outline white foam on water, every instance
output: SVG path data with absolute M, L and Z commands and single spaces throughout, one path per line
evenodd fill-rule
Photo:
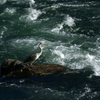
M 25 21 L 29 22 L 33 21 L 33 22 L 38 19 L 38 17 L 43 13 L 39 10 L 37 10 L 33 8 L 28 8 L 27 11 L 28 14 L 27 15 L 23 15 L 19 18 L 21 21 Z
M 72 69 L 81 69 L 89 67 L 90 68 L 94 71 L 94 75 L 99 76 L 100 76 L 100 57 L 98 55 L 94 55 L 90 54 L 87 52 L 85 52 L 81 51 L 80 47 L 77 45 L 75 45 L 68 47 L 62 45 L 58 45 L 60 46 L 57 46 L 51 50 L 52 54 L 51 52 L 52 55 L 53 63 L 61 64 L 62 65 L 68 67 Z
M 89 6 L 88 2 L 87 4 L 76 4 L 78 3 L 74 4 L 73 4 L 69 2 L 70 3 L 62 3 L 54 4 L 50 7 L 54 9 L 57 8 L 55 9 L 62 7 L 75 7 L 73 8 L 80 7 L 89 7 Z
M 26 51 L 33 52 L 38 49 L 38 45 L 39 43 L 50 44 L 50 42 L 44 39 L 39 38 L 35 37 L 36 38 L 32 38 L 20 39 L 14 40 L 16 39 L 14 39 L 10 41 L 12 46 L 16 48 L 17 49 L 23 49 L 24 50 L 25 48 Z M 47 46 L 42 46 L 43 50 L 43 52 L 47 52 L 48 49 L 43 49 L 49 47 Z M 39 52 L 39 51 L 38 50 L 38 52 Z
M 86 56 L 87 58 L 88 63 L 93 67 L 94 75 L 99 76 L 100 76 L 100 58 L 99 60 L 97 56 L 87 54 Z
M 15 12 L 16 14 L 16 9 L 14 8 L 6 8 L 4 12 L 5 13 L 7 13 L 13 15 Z
M 6 8 L 3 13 L 0 14 L 0 16 L 1 16 L 5 14 L 14 15 L 16 12 L 16 8 Z
M 83 53 L 82 55 L 82 53 L 79 46 L 77 45 L 69 46 L 71 47 L 63 46 L 66 44 L 62 45 L 63 44 L 60 45 L 55 47 L 51 50 L 52 54 L 53 58 L 54 56 L 53 62 L 55 62 L 59 64 L 63 65 L 67 67 L 69 67 L 73 69 L 81 69 L 85 67 L 84 62 L 85 62 L 84 59 L 85 57 Z
M 89 6 L 88 2 L 87 4 L 66 4 L 63 6 L 70 7 L 89 7 Z
M 33 4 L 35 4 L 35 1 L 33 0 L 28 0 Z
M 63 31 L 62 30 L 63 30 L 64 26 L 67 26 L 71 28 L 71 27 L 75 26 L 75 21 L 71 16 L 67 15 L 66 17 L 65 15 L 63 22 L 59 24 L 54 28 L 50 31 L 60 35 L 64 35 L 67 34 Z M 61 33 L 61 30 L 62 32 L 62 34 L 58 34 Z
M 4 31 L 2 31 L 0 35 L 0 38 L 2 38 L 4 33 Z M 1 43 L 0 42 L 0 44 L 1 44 Z
M 78 95 L 77 100 L 81 100 L 80 99 L 85 97 L 87 94 L 91 92 L 91 90 L 87 85 L 84 89 L 84 92 L 83 92 Z
M 9 85 L 12 87 L 15 86 L 17 86 L 17 85 L 13 83 Z
M 12 40 L 15 44 L 19 44 L 28 46 L 33 44 L 34 45 L 41 43 L 45 43 L 44 44 L 48 43 L 48 41 L 44 39 L 36 37 L 34 38 L 28 38 L 22 39 Z
M 4 2 L 5 4 L 7 0 L 0 0 L 0 5 L 4 4 Z
M 3 28 L 1 32 L 0 33 L 0 38 L 3 38 L 4 34 L 7 30 L 7 27 L 3 26 Z M 1 43 L 0 42 L 0 44 L 1 44 Z
M 98 96 L 98 92 L 94 91 L 92 91 L 92 89 L 86 84 L 85 88 L 84 86 L 84 91 L 80 91 L 80 93 L 76 96 L 76 100 L 80 100 L 84 98 L 85 97 L 87 97 L 87 100 L 89 98 L 93 99 L 94 97 Z
M 26 81 L 22 79 L 23 80 L 18 81 L 21 83 L 24 83 Z
M 34 38 L 30 38 L 22 39 L 12 40 L 11 42 L 13 46 L 13 47 L 18 48 L 22 48 L 28 51 L 28 52 L 32 52 L 36 49 L 37 51 L 38 45 L 40 42 L 48 44 L 48 46 L 43 46 L 43 56 L 44 56 L 46 60 L 45 63 L 53 64 L 57 64 L 62 65 L 69 68 L 73 69 L 77 69 L 90 68 L 94 71 L 94 75 L 99 76 L 100 76 L 100 59 L 99 55 L 93 54 L 89 54 L 89 52 L 88 51 L 84 51 L 81 49 L 81 45 L 77 45 L 75 44 L 68 46 L 67 47 L 67 43 L 62 43 L 64 42 L 58 41 L 52 42 L 41 38 L 35 37 Z M 96 49 L 97 51 L 97 48 Z M 99 50 L 100 52 L 100 49 Z
M 13 2 L 13 4 L 30 4 L 30 3 L 34 4 L 36 2 L 33 0 L 8 0 Z
M 88 61 L 90 62 L 91 66 L 93 66 L 94 75 L 99 76 L 100 76 L 100 38 L 97 38 L 96 45 L 98 47 L 91 50 L 95 52 L 95 55 L 87 55 Z
M 31 9 L 33 4 L 34 6 L 35 2 L 34 0 L 29 0 L 30 5 Z
M 58 33 L 60 33 L 60 30 L 63 29 L 63 23 L 59 24 L 58 24 L 56 28 L 52 29 L 51 32 Z
M 70 16 L 68 14 L 65 18 L 65 21 L 63 22 L 64 24 L 69 26 L 70 27 L 74 26 L 75 24 L 75 20 Z

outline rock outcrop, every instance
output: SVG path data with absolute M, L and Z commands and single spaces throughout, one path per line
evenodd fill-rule
M 1 67 L 1 72 L 2 76 L 5 75 L 9 77 L 23 78 L 30 77 L 45 76 L 52 75 L 57 76 L 55 75 L 60 75 L 68 70 L 71 70 L 67 68 L 60 65 L 54 64 L 44 64 L 34 63 L 31 65 L 27 63 L 24 63 L 20 61 L 12 59 L 8 59 L 4 61 Z

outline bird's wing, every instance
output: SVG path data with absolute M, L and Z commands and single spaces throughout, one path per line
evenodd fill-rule
M 30 56 L 23 62 L 30 62 L 35 60 L 36 58 L 36 54 L 34 54 Z

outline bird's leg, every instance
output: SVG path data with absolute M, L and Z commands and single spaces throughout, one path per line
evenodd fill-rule
M 32 61 L 31 64 L 32 67 L 32 63 L 35 61 Z

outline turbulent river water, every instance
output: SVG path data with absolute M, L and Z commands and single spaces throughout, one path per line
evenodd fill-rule
M 30 55 L 36 52 L 39 52 L 38 44 L 41 42 L 49 45 L 47 46 L 43 46 L 43 52 L 39 59 L 35 61 L 36 63 L 59 64 L 71 69 L 78 70 L 78 74 L 74 73 L 68 76 L 67 75 L 59 77 L 57 80 L 49 80 L 45 82 L 39 80 L 25 79 L 10 79 L 3 77 L 0 78 L 0 100 L 57 100 L 100 100 L 100 1 L 98 0 L 41 0 L 0 0 L 0 68 L 3 62 L 3 61 L 9 58 L 18 60 L 23 61 Z

